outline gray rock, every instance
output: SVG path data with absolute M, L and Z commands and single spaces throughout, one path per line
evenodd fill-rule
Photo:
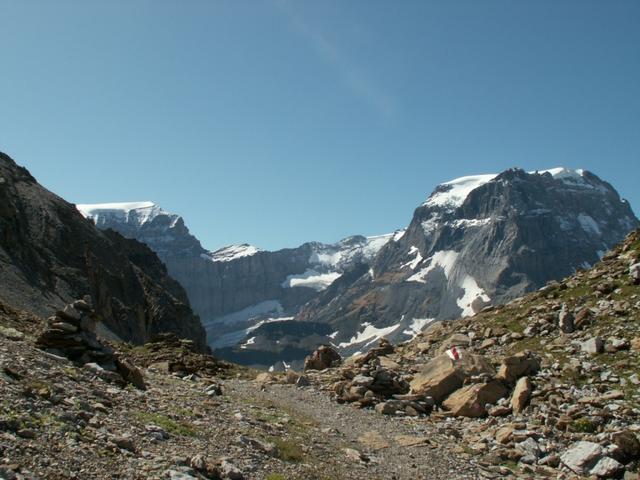
M 560 328 L 562 332 L 568 334 L 573 333 L 575 329 L 574 320 L 574 315 L 567 308 L 566 304 L 563 304 L 560 312 L 558 316 L 558 323 Z
M 635 284 L 640 284 L 640 262 L 634 264 L 630 266 L 629 270 L 629 274 L 631 278 Z
M 516 448 L 522 451 L 526 455 L 531 455 L 536 459 L 541 456 L 541 450 L 539 444 L 534 438 L 530 437 L 522 442 L 516 443 Z
M 590 474 L 598 476 L 600 478 L 611 478 L 615 476 L 619 473 L 624 469 L 624 465 L 620 463 L 612 458 L 608 457 L 604 457 L 598 461 L 594 467 L 590 470 Z
M 395 400 L 388 400 L 388 401 L 380 403 L 375 406 L 375 409 L 378 413 L 386 415 L 393 415 L 399 411 L 403 411 L 406 405 L 405 401 Z
M 231 480 L 244 480 L 245 477 L 241 470 L 236 467 L 227 460 L 226 459 L 221 462 L 221 470 L 225 477 Z
M 297 380 L 295 384 L 298 387 L 305 387 L 310 386 L 309 378 L 304 375 L 300 375 Z
M 69 323 L 65 322 L 55 322 L 51 324 L 51 327 L 57 329 L 72 333 L 78 331 L 78 327 Z
M 604 343 L 601 337 L 593 337 L 581 343 L 581 351 L 590 354 L 594 354 L 592 355 L 603 353 L 604 349 Z
M 573 444 L 565 453 L 561 455 L 561 462 L 576 474 L 580 475 L 584 475 L 590 472 L 590 471 L 602 456 L 602 447 L 598 444 L 586 441 L 580 441 Z
M 23 340 L 25 338 L 25 334 L 16 329 L 11 327 L 5 327 L 0 325 L 0 334 L 10 340 L 17 341 Z
M 356 375 L 353 379 L 352 381 L 352 385 L 357 386 L 361 386 L 368 387 L 374 382 L 374 378 L 369 376 L 361 375 Z
M 166 474 L 170 480 L 198 480 L 198 477 L 196 476 L 191 475 L 181 471 L 175 470 L 167 470 Z

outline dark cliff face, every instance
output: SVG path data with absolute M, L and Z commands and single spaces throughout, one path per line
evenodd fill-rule
M 90 295 L 105 326 L 123 340 L 140 343 L 161 332 L 174 332 L 182 337 L 192 339 L 201 350 L 206 348 L 204 331 L 198 319 L 191 310 L 185 293 L 181 286 L 167 275 L 166 268 L 149 248 L 137 242 L 129 240 L 114 232 L 101 232 L 78 212 L 75 207 L 39 185 L 26 169 L 18 166 L 6 155 L 0 153 L 0 298 L 10 305 L 45 316 L 75 299 Z
M 630 207 L 610 185 L 589 172 L 555 169 L 550 173 L 529 173 L 514 168 L 496 176 L 467 177 L 439 186 L 427 201 L 417 209 L 405 234 L 400 238 L 387 244 L 376 257 L 370 270 L 350 283 L 341 284 L 338 294 L 328 291 L 311 301 L 297 318 L 329 323 L 337 331 L 336 342 L 348 343 L 364 322 L 380 328 L 395 328 L 385 335 L 396 340 L 408 339 L 407 328 L 415 321 L 417 327 L 429 319 L 445 320 L 471 315 L 487 305 L 503 303 L 541 286 L 550 280 L 562 278 L 596 262 L 602 254 L 639 224 Z

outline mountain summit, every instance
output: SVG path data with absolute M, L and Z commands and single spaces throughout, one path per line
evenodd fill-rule
M 621 199 L 613 187 L 588 171 L 555 168 L 533 172 L 511 169 L 496 175 L 467 176 L 441 184 L 415 211 L 406 233 L 383 247 L 372 263 L 371 269 L 350 282 L 336 282 L 332 289 L 309 303 L 299 315 L 299 319 L 330 323 L 337 344 L 347 351 L 365 349 L 382 335 L 398 341 L 410 337 L 414 331 L 433 321 L 472 315 L 488 305 L 503 303 L 542 286 L 549 280 L 562 278 L 595 263 L 607 251 L 639 224 L 628 203 Z

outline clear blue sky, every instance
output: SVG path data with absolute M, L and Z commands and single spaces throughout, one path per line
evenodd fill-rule
M 414 209 L 439 182 L 466 174 L 498 172 L 515 165 L 530 170 L 562 166 L 589 169 L 612 183 L 639 211 L 640 197 L 640 1 L 537 0 L 403 1 L 307 1 L 27 0 L 0 0 L 0 149 L 25 166 L 46 186 L 74 203 L 154 200 L 166 209 L 183 215 L 192 231 L 210 248 L 245 241 L 269 249 L 296 245 L 308 240 L 333 241 L 351 234 L 379 234 L 407 225 Z

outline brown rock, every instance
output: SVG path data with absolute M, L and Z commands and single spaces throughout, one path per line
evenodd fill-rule
M 515 387 L 513 391 L 510 403 L 514 413 L 516 414 L 521 413 L 528 404 L 531 396 L 532 390 L 532 385 L 530 379 L 527 377 L 521 377 L 517 382 Z
M 448 397 L 443 403 L 443 407 L 451 412 L 455 416 L 478 417 L 485 415 L 487 412 L 485 406 L 487 404 L 493 404 L 509 392 L 500 380 L 494 380 L 484 384 L 481 383 L 469 385 L 458 390 Z
M 612 442 L 621 449 L 625 460 L 635 460 L 640 458 L 640 442 L 634 433 L 630 431 L 626 431 L 622 432 L 619 432 L 612 435 Z
M 386 356 L 380 356 L 378 358 L 380 362 L 380 366 L 384 368 L 389 369 L 396 370 L 400 368 L 400 365 Z
M 441 355 L 428 362 L 424 367 L 414 378 L 410 383 L 411 393 L 421 394 L 432 397 L 436 403 L 440 402 L 448 395 L 462 386 L 465 379 L 473 375 L 478 375 L 484 373 L 492 375 L 494 370 L 484 357 L 477 355 L 463 355 L 460 360 L 455 361 L 446 355 Z
M 359 443 L 368 448 L 372 450 L 380 450 L 389 447 L 389 443 L 383 438 L 379 432 L 375 431 L 367 431 L 358 438 Z
M 338 365 L 341 361 L 341 356 L 334 348 L 328 345 L 322 345 L 312 354 L 305 359 L 304 368 L 305 371 L 310 370 L 323 370 Z
M 440 348 L 439 346 L 438 353 L 441 354 L 445 352 L 445 351 L 455 346 L 458 347 L 467 347 L 471 344 L 471 339 L 467 335 L 461 334 L 453 334 L 441 343 Z
M 141 390 L 146 390 L 146 387 L 142 373 L 135 365 L 126 359 L 119 355 L 114 355 L 114 361 L 118 372 L 126 382 L 131 384 Z
M 266 383 L 275 382 L 277 377 L 273 374 L 269 372 L 262 372 L 256 376 L 255 381 L 258 383 Z
M 589 308 L 583 308 L 577 313 L 575 317 L 574 322 L 576 328 L 581 328 L 585 327 L 587 323 L 589 323 L 592 317 L 592 314 Z
M 496 431 L 495 438 L 497 442 L 503 445 L 507 444 L 510 441 L 512 434 L 515 429 L 513 425 L 505 425 Z
M 532 353 L 528 351 L 524 351 L 509 357 L 505 357 L 502 362 L 497 375 L 497 378 L 511 384 L 515 383 L 520 377 L 536 373 L 540 368 L 540 360 Z

